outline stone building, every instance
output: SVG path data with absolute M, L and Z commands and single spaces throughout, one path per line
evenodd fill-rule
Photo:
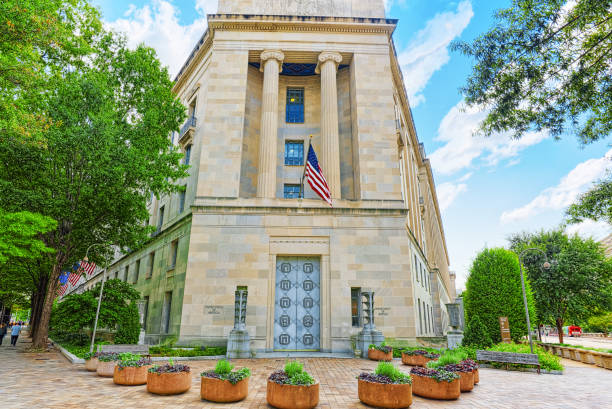
M 174 91 L 188 109 L 189 118 L 175 139 L 191 168 L 184 193 L 150 201 L 151 222 L 159 229 L 144 249 L 115 258 L 108 275 L 132 282 L 143 295 L 147 341 L 153 343 L 174 335 L 182 345 L 224 344 L 234 323 L 234 292 L 238 286 L 249 289 L 246 323 L 253 349 L 260 351 L 285 350 L 349 351 L 351 337 L 363 324 L 360 290 L 374 290 L 376 326 L 387 337 L 418 343 L 418 338 L 444 335 L 448 321 L 444 304 L 456 298 L 431 167 L 416 133 L 392 38 L 398 20 L 386 19 L 382 0 L 220 0 L 218 14 L 208 16 L 208 28 L 175 79 Z M 333 208 L 320 199 L 307 184 L 300 198 L 300 183 L 309 142 L 313 145 L 332 193 Z M 100 274 L 85 285 L 86 289 L 100 279 Z

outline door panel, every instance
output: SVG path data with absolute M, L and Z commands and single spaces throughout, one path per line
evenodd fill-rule
M 320 262 L 318 257 L 277 257 L 276 270 L 275 310 L 274 329 L 274 350 L 320 350 Z

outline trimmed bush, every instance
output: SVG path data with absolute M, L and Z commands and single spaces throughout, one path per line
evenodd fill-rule
M 527 335 L 527 328 L 522 294 L 519 264 L 517 255 L 510 251 L 502 248 L 485 249 L 478 254 L 472 265 L 466 284 L 466 290 L 464 294 L 464 307 L 467 318 L 477 315 L 486 331 L 494 343 L 501 343 L 501 337 L 499 323 L 499 317 L 508 317 L 511 337 L 515 341 L 519 341 L 522 337 Z M 534 305 L 533 296 L 528 281 L 526 280 L 526 290 L 531 320 L 533 322 L 537 322 Z
M 465 329 L 464 336 L 462 343 L 462 346 L 477 348 L 481 349 L 489 347 L 493 345 L 491 338 L 477 315 L 472 315 L 468 321 Z
M 534 351 L 538 356 L 541 367 L 546 370 L 555 370 L 562 371 L 563 367 L 559 357 L 548 352 L 538 345 L 534 345 Z M 531 353 L 529 344 L 514 344 L 500 343 L 487 349 L 487 350 L 494 351 L 520 353 L 524 353 L 528 354 Z M 492 366 L 497 367 L 502 367 L 507 365 L 505 364 L 491 363 Z M 525 365 L 508 364 L 511 366 L 516 367 L 524 367 Z

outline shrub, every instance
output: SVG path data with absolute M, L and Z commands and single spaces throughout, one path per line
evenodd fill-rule
M 201 372 L 202 377 L 216 378 L 217 379 L 226 380 L 233 384 L 235 384 L 251 375 L 249 368 L 242 368 L 239 370 L 232 372 L 234 367 L 231 363 L 224 359 L 218 361 L 216 365 L 214 370 Z
M 303 385 L 311 385 L 315 383 L 315 379 L 303 370 L 303 364 L 297 361 L 288 361 L 285 366 L 284 370 L 275 371 L 270 375 L 269 380 L 280 384 Z
M 380 361 L 375 371 L 376 375 L 388 377 L 394 383 L 404 384 L 407 383 L 411 383 L 411 379 L 409 375 L 405 374 L 395 367 L 392 363 L 388 362 Z
M 214 372 L 220 375 L 224 375 L 228 374 L 233 370 L 234 366 L 228 361 L 224 359 L 218 361 L 215 367 Z
M 518 341 L 527 334 L 527 328 L 522 293 L 518 257 L 512 252 L 502 248 L 494 249 L 486 249 L 479 253 L 473 263 L 466 284 L 466 290 L 464 294 L 464 302 L 465 312 L 468 317 L 478 316 L 486 332 L 491 338 L 493 342 L 497 343 L 501 341 L 501 336 L 499 328 L 499 317 L 508 317 L 512 340 Z M 536 320 L 533 296 L 527 279 L 525 283 L 530 314 L 532 321 Z
M 155 356 L 170 357 L 183 357 L 206 356 L 220 356 L 226 354 L 226 347 L 209 347 L 203 346 L 199 348 L 190 349 L 174 348 L 163 344 L 161 345 L 149 347 L 150 354 Z
M 563 367 L 558 356 L 549 353 L 539 346 L 534 344 L 534 351 L 538 356 L 541 367 L 546 370 L 555 370 L 562 371 Z M 530 348 L 528 344 L 514 344 L 500 343 L 486 349 L 492 351 L 508 352 L 521 353 L 531 353 Z M 526 367 L 523 365 L 516 365 L 512 364 L 513 367 Z M 501 367 L 502 365 L 491 364 L 496 367 Z
M 427 363 L 427 367 L 433 369 L 446 367 L 448 365 L 457 364 L 464 359 L 462 353 L 451 350 L 448 350 L 436 360 L 430 361 Z
M 469 317 L 469 319 L 465 329 L 464 336 L 462 343 L 462 346 L 468 346 L 480 349 L 484 349 L 493 345 L 493 343 L 486 329 L 481 322 L 477 314 Z
M 117 344 L 134 344 L 138 343 L 141 328 L 139 320 L 139 314 L 137 306 L 135 302 L 132 302 L 120 312 L 119 322 L 119 326 L 114 338 L 114 342 Z
M 286 363 L 284 370 L 288 377 L 291 378 L 298 374 L 303 372 L 303 364 L 298 361 L 290 361 Z
M 608 312 L 608 313 L 592 317 L 588 319 L 588 332 L 607 333 L 612 332 L 612 312 Z

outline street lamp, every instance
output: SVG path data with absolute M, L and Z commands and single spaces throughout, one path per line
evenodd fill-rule
M 531 354 L 534 354 L 531 332 L 530 320 L 527 300 L 523 273 L 522 264 L 522 255 L 528 251 L 537 251 L 543 254 L 545 258 L 547 258 L 546 253 L 542 250 L 538 248 L 527 248 L 522 251 L 518 256 L 519 260 L 520 274 L 522 289 L 523 298 L 527 323 L 528 331 L 528 338 L 530 346 Z M 550 269 L 551 265 L 547 260 L 540 267 L 546 270 Z
M 108 253 L 105 258 L 105 267 L 104 267 L 102 280 L 97 308 L 92 337 L 89 353 L 93 353 L 94 344 L 97 327 L 103 292 L 106 275 L 108 266 L 109 258 Z M 88 253 L 91 248 L 95 246 L 110 246 L 106 243 L 94 243 L 87 248 L 85 257 L 83 259 L 86 263 L 88 260 Z

